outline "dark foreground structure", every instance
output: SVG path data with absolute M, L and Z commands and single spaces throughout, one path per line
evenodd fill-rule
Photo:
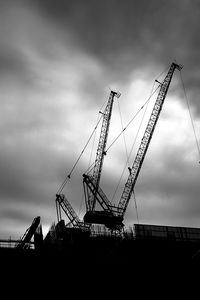
M 0 248 L 1 278 L 2 288 L 5 284 L 9 286 L 15 286 L 15 292 L 22 287 L 24 287 L 36 292 L 37 297 L 43 292 L 46 298 L 53 293 L 57 295 L 64 295 L 72 292 L 76 295 L 80 294 L 95 299 L 92 290 L 94 290 L 103 300 L 105 289 L 114 297 L 123 292 L 129 294 L 139 290 L 141 294 L 144 293 L 152 296 L 157 291 L 161 288 L 168 292 L 175 288 L 180 292 L 189 287 L 189 283 L 195 284 L 195 280 L 198 281 L 200 265 L 200 229 L 194 228 L 163 226 L 136 224 L 133 229 L 125 232 L 123 236 L 117 235 L 90 235 L 86 232 L 82 232 L 76 228 L 65 228 L 64 232 L 58 232 L 56 229 L 61 226 L 53 226 L 42 242 L 35 244 L 35 248 L 18 249 L 17 247 L 13 248 Z M 10 289 L 6 290 L 10 293 Z
M 22 249 L 18 247 L 1 247 L 0 251 L 1 265 L 8 270 L 12 271 L 12 266 L 16 266 L 18 270 L 24 267 L 30 270 L 38 270 L 43 266 L 49 266 L 57 271 L 64 269 L 69 272 L 73 271 L 76 267 L 84 267 L 89 271 L 96 268 L 100 269 L 107 268 L 126 268 L 134 265 L 134 270 L 147 266 L 169 268 L 192 266 L 200 266 L 200 228 L 195 228 L 164 226 L 139 224 L 135 224 L 133 228 L 127 231 L 122 235 L 117 234 L 109 235 L 108 233 L 92 235 L 88 232 L 83 231 L 78 228 L 68 228 L 64 226 L 62 231 L 59 223 L 51 228 L 44 240 L 35 238 L 35 247 Z

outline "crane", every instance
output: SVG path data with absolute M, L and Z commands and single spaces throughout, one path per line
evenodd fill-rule
M 87 175 L 83 173 L 83 179 L 84 189 L 87 189 L 87 193 L 85 193 L 86 210 L 88 211 L 92 211 L 94 210 L 97 198 L 97 194 L 100 181 L 104 157 L 106 154 L 106 146 L 110 123 L 114 98 L 115 97 L 119 98 L 121 94 L 117 92 L 115 92 L 111 90 L 107 104 L 105 109 L 103 113 L 101 112 L 103 116 L 102 124 L 101 129 L 98 146 L 97 149 L 96 157 L 93 169 L 93 173 L 92 176 Z M 90 185 L 91 181 L 89 178 L 92 179 L 92 190 Z
M 118 207 L 121 211 L 121 215 L 124 217 L 125 212 L 132 194 L 141 168 L 146 154 L 152 137 L 163 105 L 165 98 L 167 94 L 172 77 L 175 69 L 181 70 L 182 66 L 177 64 L 173 62 L 170 67 L 168 72 L 164 80 L 160 85 L 160 89 L 155 103 L 147 125 L 142 139 L 137 153 L 131 169 L 129 169 L 129 175 L 123 191 L 120 199 Z
M 99 141 L 92 175 L 83 174 L 83 181 L 84 191 L 86 206 L 86 213 L 84 217 L 84 222 L 94 223 L 98 223 L 99 216 L 102 217 L 102 211 L 96 213 L 95 209 L 96 201 L 97 201 L 103 209 L 104 219 L 105 217 L 105 222 L 110 220 L 110 215 L 113 215 L 113 211 L 117 208 L 111 204 L 109 200 L 106 196 L 101 189 L 99 185 L 100 181 L 104 158 L 106 154 L 106 147 L 111 117 L 114 98 L 115 97 L 119 98 L 121 94 L 117 92 L 111 90 L 107 104 L 105 109 L 103 113 L 103 119 L 102 124 Z M 95 218 L 95 220 L 92 219 Z
M 113 230 L 117 229 L 117 230 L 121 228 L 122 218 L 120 214 L 121 209 L 111 203 L 99 185 L 97 190 L 96 191 L 96 187 L 93 181 L 93 177 L 85 174 L 83 175 L 84 179 L 84 183 L 85 183 L 84 188 L 85 198 L 87 198 L 87 194 L 89 190 L 91 193 L 95 194 L 96 199 L 102 208 L 104 210 L 100 211 L 94 210 L 87 211 L 85 215 L 84 216 L 84 222 L 86 223 L 103 224 L 110 229 Z M 85 187 L 86 185 L 87 187 L 86 189 Z
M 147 125 L 136 156 L 132 166 L 129 170 L 129 175 L 117 207 L 116 206 L 112 207 L 109 203 L 106 196 L 101 191 L 101 200 L 104 204 L 107 203 L 105 211 L 100 212 L 96 211 L 90 212 L 90 214 L 85 216 L 84 221 L 87 221 L 88 223 L 98 221 L 99 224 L 105 224 L 108 228 L 113 229 L 121 230 L 123 227 L 123 221 L 126 210 L 137 180 L 139 174 L 146 154 L 152 137 L 164 102 L 166 96 L 171 82 L 172 77 L 174 73 L 175 69 L 181 70 L 183 66 L 176 64 L 174 61 L 170 66 L 167 74 L 162 83 L 160 83 L 160 89 L 155 103 L 152 111 Z
M 111 90 L 107 104 L 103 113 L 102 111 L 103 118 L 99 141 L 96 156 L 96 158 L 93 170 L 93 175 L 91 176 L 84 174 L 84 179 L 83 181 L 85 193 L 86 211 L 93 211 L 94 209 L 98 192 L 98 188 L 100 180 L 104 157 L 106 153 L 105 152 L 108 134 L 111 116 L 114 98 L 115 96 L 119 98 L 120 97 L 120 93 L 115 92 Z M 75 227 L 80 228 L 84 230 L 88 230 L 90 226 L 85 221 L 83 222 L 80 220 L 73 208 L 64 194 L 56 194 L 56 205 L 58 221 L 59 223 L 61 220 L 61 209 L 63 210 L 69 219 L 71 224 Z M 108 207 L 110 203 L 108 199 L 105 205 Z M 92 184 L 90 179 L 90 178 L 92 178 Z
M 33 236 L 36 230 L 40 223 L 40 216 L 39 216 L 35 218 L 34 219 L 31 225 L 26 231 L 21 239 L 17 245 L 16 248 L 21 249 L 25 249 L 27 248 L 27 244 L 30 243 L 31 239 Z

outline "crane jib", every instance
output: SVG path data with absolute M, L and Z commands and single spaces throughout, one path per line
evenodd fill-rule
M 69 219 L 71 224 L 75 227 L 85 229 L 85 230 L 89 229 L 89 225 L 81 221 L 71 205 L 67 199 L 64 194 L 57 194 L 56 197 L 56 203 L 58 203 L 58 209 L 62 208 L 62 209 Z M 61 217 L 58 220 L 59 222 L 62 221 Z M 61 216 L 61 215 L 62 214 L 58 213 L 59 216 Z
M 173 74 L 175 69 L 181 70 L 182 68 L 183 67 L 175 63 L 172 63 L 168 72 L 164 80 L 161 84 L 159 93 L 155 103 L 150 117 L 142 139 L 132 167 L 126 183 L 121 197 L 119 203 L 118 207 L 122 210 L 122 215 L 124 216 L 127 207 L 132 193 L 134 189 L 139 173 L 147 151 L 149 145 L 155 128 L 157 122 L 169 87 Z
M 106 107 L 103 113 L 103 119 L 102 124 L 99 141 L 97 149 L 96 157 L 94 166 L 93 171 L 93 176 L 92 174 L 93 179 L 93 183 L 95 187 L 95 188 L 92 192 L 90 191 L 88 192 L 86 202 L 86 206 L 88 211 L 94 210 L 96 202 L 96 195 L 99 185 L 101 174 L 104 159 L 107 141 L 108 134 L 110 123 L 111 117 L 114 98 L 115 96 L 119 98 L 120 94 L 116 92 L 112 91 L 111 90 L 109 97 Z

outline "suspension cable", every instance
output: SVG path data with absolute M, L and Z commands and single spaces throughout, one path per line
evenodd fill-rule
M 93 136 L 92 146 L 91 150 L 88 164 L 88 169 L 90 167 L 93 153 L 94 149 L 95 142 L 96 138 L 97 131 L 95 129 L 94 138 Z M 101 119 L 102 115 L 102 113 L 100 116 L 100 113 L 101 109 L 100 109 L 97 119 L 97 125 L 99 121 L 99 114 Z
M 140 112 L 150 100 L 152 96 L 153 96 L 160 86 L 159 84 L 158 86 L 152 93 L 146 101 L 137 112 L 133 117 L 123 129 L 119 134 L 110 145 L 106 150 L 106 153 L 113 145 L 123 133 L 133 121 L 137 116 Z
M 122 116 L 121 112 L 120 105 L 119 101 L 117 101 L 118 103 L 118 107 L 120 118 L 121 125 L 122 129 L 123 137 L 125 149 L 127 160 L 128 166 L 129 164 L 129 159 L 127 147 L 125 136 L 123 129 L 123 125 Z
M 150 98 L 152 97 L 155 92 L 159 87 L 160 85 L 158 86 L 154 92 L 153 91 L 155 85 L 155 81 L 154 81 L 149 98 L 148 99 L 139 111 L 140 112 L 145 106 L 145 110 L 144 113 L 140 122 L 139 128 L 138 129 L 134 140 L 130 151 L 129 152 L 128 156 L 127 154 L 127 159 L 125 165 L 118 182 L 112 197 L 111 202 L 112 202 L 115 197 L 116 194 L 122 179 L 125 171 L 129 162 L 131 154 L 132 154 L 133 148 L 135 144 L 138 137 L 139 133 L 140 130 L 146 113 L 148 106 Z M 130 169 L 132 168 L 127 168 Z
M 168 70 L 170 66 L 170 64 L 156 77 L 155 81 L 165 73 L 166 73 L 167 69 Z M 175 61 L 175 60 L 174 59 L 174 61 Z
M 101 116 L 90 136 L 83 149 L 78 157 L 71 170 L 69 174 L 68 174 L 63 182 L 57 192 L 57 194 L 60 194 L 71 177 L 72 174 L 75 168 L 84 152 L 90 141 L 98 126 L 102 118 L 102 116 Z
M 105 152 L 107 153 L 114 144 L 118 139 L 124 132 L 134 120 L 139 114 L 141 111 L 146 105 L 150 100 L 151 98 L 156 92 L 160 86 L 159 84 L 158 86 L 153 92 L 152 90 L 152 92 L 149 97 L 146 101 L 137 112 L 127 124 L 118 135 L 109 146 L 106 150 Z M 87 173 L 91 172 L 92 169 L 94 165 L 94 163 L 90 166 L 89 166 L 85 173 Z M 155 81 L 153 86 L 154 88 L 155 83 Z M 153 91 L 153 87 L 152 89 Z
M 145 108 L 141 121 L 139 125 L 138 130 L 135 137 L 133 144 L 129 153 L 129 158 L 131 155 L 134 147 L 139 134 L 141 128 L 146 114 L 148 108 L 149 102 L 150 101 L 148 101 L 145 106 Z M 153 94 L 153 90 L 155 85 L 155 81 L 154 81 L 151 91 L 149 99 L 150 99 L 150 98 Z M 160 85 L 160 83 L 158 86 L 159 89 Z
M 91 165 L 91 161 L 94 148 L 95 141 L 96 135 L 96 130 L 94 136 L 92 146 L 92 148 L 89 160 L 88 167 L 85 172 L 85 173 L 89 174 L 87 173 L 91 173 L 95 165 L 95 160 Z M 104 113 L 102 113 L 102 109 L 104 106 L 106 102 L 107 104 L 107 99 L 101 107 L 99 111 L 99 113 L 97 119 L 97 124 L 99 123 L 98 118 L 99 118 L 99 114 L 101 114 L 101 118 L 103 117 Z M 104 110 L 105 112 L 105 109 Z
M 197 137 L 195 129 L 194 122 L 193 120 L 191 111 L 188 99 L 186 92 L 185 86 L 183 80 L 182 76 L 182 72 L 180 70 L 180 76 L 183 88 L 185 98 L 187 105 L 190 118 L 192 126 L 195 139 L 198 152 L 199 156 L 199 164 L 200 162 L 200 148 Z
M 73 172 L 80 159 L 88 145 L 98 126 L 103 116 L 102 114 L 96 125 L 89 138 L 80 154 L 74 164 L 69 174 L 68 174 L 63 182 L 57 192 L 57 194 L 60 194 L 64 188 L 67 183 L 70 179 Z M 122 128 L 122 131 L 120 133 L 110 145 L 106 150 L 106 152 L 111 148 L 113 144 L 117 141 L 119 137 L 123 134 L 124 138 L 124 141 L 126 149 L 126 153 L 128 154 L 126 144 L 124 133 L 124 132 L 127 128 L 133 121 L 144 107 L 149 101 L 150 99 L 157 90 L 160 87 L 158 86 L 151 94 L 149 98 L 147 100 L 141 107 L 139 110 L 128 123 L 123 129 L 123 127 L 121 112 L 120 110 L 120 117 L 123 130 Z M 100 110 L 101 112 L 101 110 L 104 105 L 106 101 L 105 101 Z M 164 73 L 164 70 L 163 72 L 157 77 L 161 76 L 162 73 Z M 198 146 L 199 152 L 200 155 L 200 150 Z M 90 156 L 90 160 L 92 155 L 92 153 Z M 90 167 L 87 169 L 91 169 L 91 165 Z M 127 154 L 127 159 L 129 159 L 128 156 Z M 119 101 L 118 104 L 119 106 Z

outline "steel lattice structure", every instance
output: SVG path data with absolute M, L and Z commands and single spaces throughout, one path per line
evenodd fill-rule
M 112 91 L 111 90 L 109 97 L 106 107 L 103 113 L 103 117 L 100 135 L 97 150 L 96 157 L 93 170 L 92 178 L 93 184 L 95 188 L 94 189 L 92 193 L 90 189 L 89 189 L 87 194 L 86 203 L 86 210 L 89 211 L 93 211 L 95 207 L 96 201 L 96 195 L 98 190 L 102 169 L 104 159 L 107 141 L 110 124 L 111 117 L 114 98 L 115 97 L 120 97 L 120 94 L 116 92 Z
M 164 80 L 161 84 L 160 90 L 155 103 L 150 117 L 147 125 L 137 153 L 129 175 L 126 183 L 118 206 L 122 211 L 122 215 L 124 216 L 127 207 L 136 182 L 141 168 L 147 151 L 157 123 L 168 89 L 175 69 L 181 70 L 182 66 L 179 65 L 173 62 L 171 65 L 169 70 Z
M 129 175 L 121 196 L 118 206 L 112 206 L 106 196 L 103 192 L 98 186 L 96 190 L 92 188 L 92 180 L 89 178 L 85 179 L 88 183 L 91 193 L 100 195 L 96 199 L 104 210 L 106 214 L 98 212 L 92 211 L 85 215 L 85 221 L 91 223 L 96 221 L 100 224 L 104 224 L 111 229 L 118 228 L 122 229 L 124 225 L 123 224 L 124 215 L 126 211 L 128 204 L 132 194 L 140 171 L 152 137 L 165 99 L 169 88 L 172 77 L 174 73 L 175 69 L 181 70 L 182 66 L 177 64 L 173 62 L 170 67 L 166 76 L 162 83 L 160 83 L 160 89 L 155 103 L 152 111 L 141 142 L 133 164 L 131 169 L 129 167 Z
M 81 221 L 73 208 L 67 199 L 64 194 L 57 194 L 56 197 L 56 205 L 57 209 L 58 221 L 62 220 L 61 219 L 61 207 L 69 219 L 71 224 L 75 227 L 87 230 L 88 228 L 89 230 L 90 225 L 85 223 Z

